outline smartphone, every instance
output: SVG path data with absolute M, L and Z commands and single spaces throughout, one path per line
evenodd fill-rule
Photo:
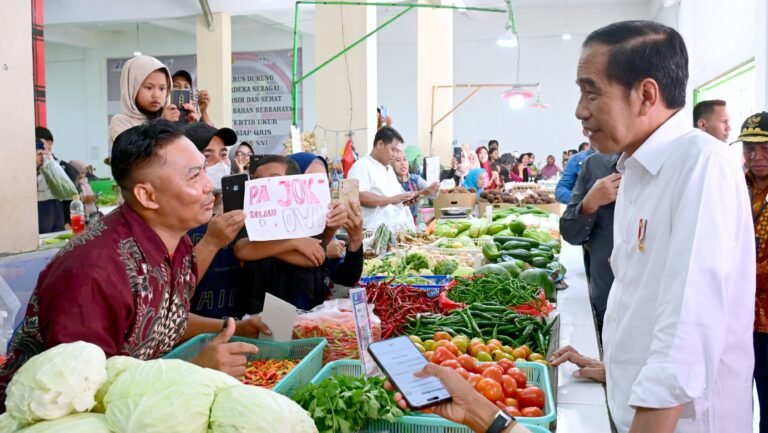
M 437 377 L 418 378 L 414 376 L 415 372 L 422 370 L 428 361 L 408 337 L 403 336 L 372 343 L 368 346 L 368 351 L 384 373 L 401 394 L 410 407 L 414 409 L 421 409 L 451 400 L 450 395 Z
M 192 102 L 192 89 L 174 89 L 171 93 L 171 103 L 178 106 L 181 110 L 185 104 Z
M 457 163 L 461 163 L 462 151 L 463 150 L 459 147 L 454 147 L 453 150 L 453 157 L 456 159 Z
M 224 213 L 234 210 L 242 210 L 243 208 L 245 195 L 245 183 L 248 179 L 248 175 L 245 173 L 241 173 L 222 177 L 221 183 L 222 181 L 222 201 Z
M 339 180 L 339 194 L 338 198 L 342 201 L 349 203 L 351 201 L 359 201 L 359 180 L 352 178 L 348 178 Z

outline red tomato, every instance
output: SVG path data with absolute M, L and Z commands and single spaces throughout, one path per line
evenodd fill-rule
M 527 383 L 527 377 L 525 373 L 520 369 L 516 367 L 507 370 L 506 374 L 512 377 L 516 382 L 518 388 L 525 388 Z
M 517 400 L 513 398 L 505 398 L 504 401 L 504 405 L 507 407 L 513 407 L 518 408 L 519 405 Z
M 436 332 L 433 337 L 433 340 L 436 342 L 443 340 L 451 340 L 451 336 L 446 332 L 445 332 L 439 331 L 441 332 Z
M 498 370 L 502 375 L 504 372 L 497 364 L 490 362 L 486 363 L 482 363 L 477 365 L 476 370 L 479 374 L 481 374 L 487 370 L 490 369 Z
M 476 389 L 482 394 L 490 401 L 495 402 L 503 399 L 504 396 L 501 384 L 491 379 L 487 378 L 483 378 L 477 385 Z
M 514 398 L 517 393 L 517 383 L 511 376 L 504 374 L 501 379 L 501 382 L 504 393 L 506 397 Z
M 524 389 L 518 389 L 517 396 L 518 401 L 521 407 L 525 408 L 530 407 L 534 407 L 542 409 L 544 408 L 545 398 L 544 392 L 539 388 L 535 386 L 531 386 Z
M 460 356 L 456 359 L 462 367 L 469 372 L 476 372 L 476 362 L 474 358 L 469 355 L 465 354 Z
M 545 416 L 543 412 L 540 408 L 536 407 L 527 407 L 521 410 L 521 417 L 540 417 Z
M 478 353 L 483 352 L 489 353 L 490 355 L 490 352 L 488 348 L 489 347 L 484 344 L 477 344 L 470 349 L 470 354 L 474 357 L 476 357 Z
M 449 340 L 440 340 L 435 343 L 434 347 L 435 351 L 437 348 L 444 347 L 448 349 L 453 355 L 457 357 L 460 353 L 457 347 L 454 343 Z
M 456 360 L 456 356 L 452 353 L 445 347 L 440 347 L 435 350 L 431 360 L 432 363 L 438 364 L 438 365 L 447 360 Z
M 472 386 L 476 388 L 479 383 L 483 378 L 483 377 L 477 374 L 471 373 L 469 373 L 468 377 L 468 381 Z
M 502 377 L 502 373 L 496 368 L 488 368 L 483 371 L 482 376 L 485 378 L 493 379 L 495 381 L 499 383 L 501 383 Z
M 467 370 L 461 367 L 459 367 L 454 370 L 456 371 L 466 380 L 468 380 L 469 376 L 469 374 Z
M 504 358 L 497 362 L 497 365 L 503 369 L 503 371 L 506 371 L 511 368 L 514 368 L 515 366 L 514 362 L 508 359 Z
M 424 353 L 425 358 L 426 358 L 430 363 L 434 354 L 434 351 L 428 351 Z
M 506 408 L 505 409 L 507 413 L 507 414 L 513 417 L 521 417 L 522 415 L 520 411 L 517 407 L 511 406 Z
M 440 365 L 446 367 L 456 370 L 456 369 L 461 368 L 461 367 L 460 363 L 456 360 L 450 359 L 442 362 Z

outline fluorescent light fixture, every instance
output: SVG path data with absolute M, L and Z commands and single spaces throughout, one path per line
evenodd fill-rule
M 569 32 L 565 31 L 567 32 L 563 33 L 562 38 L 563 40 L 568 41 L 572 39 L 572 35 Z
M 518 47 L 518 38 L 516 33 L 514 33 L 508 28 L 503 34 L 499 36 L 496 42 L 497 46 L 507 48 Z
M 139 56 L 143 55 L 141 51 L 134 51 L 133 54 L 134 57 Z

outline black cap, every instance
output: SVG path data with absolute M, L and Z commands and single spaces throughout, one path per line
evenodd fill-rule
M 190 73 L 185 70 L 179 70 L 172 75 L 172 81 L 177 77 L 181 77 L 185 79 L 189 82 L 190 86 L 192 86 L 193 82 L 192 78 Z
M 743 124 L 738 139 L 734 142 L 755 143 L 768 143 L 768 112 L 763 112 L 757 113 L 747 118 Z
M 237 143 L 237 135 L 231 128 L 223 128 L 217 129 L 203 122 L 197 122 L 184 127 L 184 135 L 193 142 L 200 152 L 201 152 L 207 147 L 214 136 L 219 136 L 227 147 Z

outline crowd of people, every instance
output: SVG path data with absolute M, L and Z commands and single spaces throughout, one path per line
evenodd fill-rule
M 724 101 L 703 101 L 694 108 L 693 130 L 683 114 L 689 59 L 684 42 L 676 30 L 650 21 L 613 23 L 590 34 L 584 43 L 576 77 L 581 93 L 576 112 L 588 141 L 563 154 L 562 170 L 552 154 L 539 166 L 533 153 L 501 154 L 496 139 L 472 151 L 467 145 L 456 148 L 451 165 L 440 177 L 479 192 L 514 182 L 558 179 L 556 197 L 567 206 L 560 223 L 564 240 L 583 247 L 590 292 L 604 354 L 602 360 L 585 358 L 573 347 L 564 347 L 554 355 L 553 366 L 572 361 L 580 367 L 578 375 L 607 383 L 607 401 L 618 432 L 752 432 L 752 380 L 761 402 L 761 431 L 768 431 L 768 222 L 768 113 L 757 113 L 744 121 L 738 140 L 743 143 L 743 168 L 728 153 L 729 118 Z M 380 220 L 398 219 L 412 228 L 419 198 L 434 196 L 439 186 L 410 171 L 402 136 L 392 126 L 391 118 L 381 116 L 371 152 L 355 161 L 347 177 L 359 182 L 359 202 L 331 201 L 323 232 L 314 237 L 269 241 L 250 241 L 244 227 L 243 211 L 223 212 L 221 201 L 222 178 L 244 172 L 252 179 L 329 172 L 327 160 L 314 154 L 258 155 L 229 128 L 213 126 L 206 112 L 211 97 L 202 89 L 195 103 L 169 104 L 171 88 L 190 89 L 194 81 L 188 72 L 170 70 L 155 58 L 139 55 L 124 64 L 121 79 L 121 113 L 110 119 L 111 173 L 120 190 L 122 205 L 106 216 L 92 218 L 87 230 L 68 243 L 42 272 L 21 325 L 11 343 L 8 360 L 0 368 L 0 404 L 11 375 L 32 356 L 60 343 L 83 340 L 99 345 L 109 356 L 126 355 L 142 359 L 158 358 L 180 342 L 203 333 L 221 333 L 191 362 L 235 375 L 245 372 L 246 355 L 257 350 L 254 345 L 226 342 L 233 335 L 253 336 L 270 331 L 258 316 L 268 292 L 306 310 L 327 300 L 335 283 L 351 287 L 360 279 L 363 263 L 363 229 Z M 37 128 L 38 205 L 41 233 L 65 228 L 68 191 L 80 196 L 90 215 L 99 214 L 89 185 L 94 170 L 80 161 L 63 162 L 54 157 L 52 132 Z M 434 408 L 435 412 L 484 432 L 497 412 L 446 369 L 431 365 L 424 374 L 436 374 L 454 395 L 454 401 Z M 525 431 L 510 419 L 503 431 Z

